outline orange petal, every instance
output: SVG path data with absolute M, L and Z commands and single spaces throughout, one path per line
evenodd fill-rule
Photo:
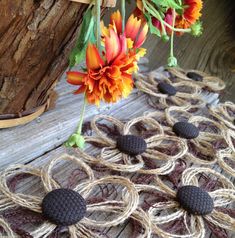
M 132 14 L 129 18 L 126 25 L 125 34 L 127 38 L 131 38 L 134 42 L 136 38 L 140 29 L 141 24 L 141 20 L 139 20 Z
M 114 59 L 116 57 L 117 57 L 120 52 L 121 46 L 120 47 L 120 42 L 117 33 L 112 29 L 110 29 L 110 37 L 105 37 L 105 44 L 106 56 L 108 63 Z
M 138 9 L 142 11 L 143 9 L 143 4 L 141 0 L 137 0 L 136 4 L 138 8 Z
M 85 73 L 83 73 L 74 71 L 70 71 L 66 73 L 67 75 L 67 82 L 73 85 L 80 85 L 82 84 L 82 80 L 88 75 Z
M 116 29 L 118 34 L 121 34 L 122 32 L 122 17 L 120 12 L 119 10 L 115 12 L 111 15 L 110 19 L 110 23 L 114 25 L 115 25 Z
M 146 24 L 145 23 L 139 34 L 138 38 L 135 43 L 134 46 L 135 48 L 139 48 L 144 42 L 146 39 L 146 38 L 148 31 L 148 25 Z
M 86 90 L 86 86 L 84 85 L 82 85 L 78 90 L 74 91 L 74 94 L 80 94 L 85 92 Z
M 90 44 L 89 42 L 86 52 L 86 64 L 88 68 L 89 69 L 93 70 L 101 68 L 104 64 L 104 63 L 100 55 L 98 50 L 94 44 Z

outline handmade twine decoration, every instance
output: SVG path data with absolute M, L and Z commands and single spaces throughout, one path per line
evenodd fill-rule
M 146 116 L 138 117 L 125 123 L 123 123 L 117 119 L 109 116 L 101 115 L 97 115 L 91 122 L 91 127 L 93 134 L 92 136 L 86 136 L 85 139 L 87 144 L 94 144 L 99 147 L 98 155 L 92 156 L 79 149 L 77 149 L 87 163 L 101 164 L 113 170 L 124 172 L 136 172 L 150 174 L 166 174 L 173 170 L 175 165 L 175 160 L 183 156 L 187 151 L 187 146 L 185 141 L 175 136 L 171 136 L 164 134 L 164 131 L 161 125 L 154 119 Z M 97 122 L 101 120 L 104 120 L 112 124 L 118 131 L 118 135 L 111 132 L 107 135 L 99 127 Z M 135 128 L 139 123 L 143 123 L 146 127 L 146 134 L 148 134 L 148 130 L 155 133 L 146 138 L 136 134 Z M 146 168 L 145 163 L 146 161 L 155 162 L 153 161 L 164 163 L 156 168 Z M 171 155 L 164 152 L 164 150 L 172 146 L 178 148 L 177 152 Z
M 218 92 L 224 89 L 226 85 L 225 85 L 224 81 L 217 77 L 213 76 L 211 76 L 203 72 L 196 70 L 186 70 L 179 68 L 167 68 L 168 71 L 171 75 L 173 80 L 182 82 L 183 81 L 201 87 L 201 89 L 202 89 L 214 92 Z
M 181 177 L 181 181 L 177 189 L 172 189 L 165 180 L 160 179 L 156 177 L 154 183 L 155 184 L 147 185 L 136 184 L 136 187 L 140 194 L 140 203 L 141 201 L 142 193 L 150 192 L 159 194 L 154 198 L 159 201 L 153 200 L 146 211 L 152 223 L 152 229 L 153 233 L 160 237 L 169 238 L 176 237 L 180 238 L 185 237 L 191 238 L 192 237 L 202 238 L 206 237 L 206 226 L 217 231 L 218 233 L 218 229 L 222 229 L 235 232 L 235 218 L 229 215 L 229 211 L 234 211 L 234 208 L 229 209 L 228 206 L 232 207 L 235 203 L 235 187 L 228 179 L 219 173 L 211 169 L 202 167 L 200 168 L 189 168 L 184 171 Z M 209 179 L 210 185 L 213 181 L 215 184 L 212 189 L 208 189 L 204 186 L 201 186 L 201 179 L 203 175 L 214 177 Z M 177 231 L 176 227 L 176 223 L 179 228 Z
M 136 80 L 135 84 L 138 89 L 143 92 L 150 96 L 149 104 L 155 107 L 159 108 L 159 104 L 166 108 L 169 106 L 174 105 L 180 106 L 196 104 L 201 106 L 201 107 L 205 106 L 205 102 L 200 95 L 200 87 L 188 81 L 186 85 L 185 82 L 173 82 L 165 75 L 158 72 L 154 75 L 154 71 L 146 75 L 138 74 L 135 76 Z M 160 73 L 160 78 L 159 76 Z
M 219 166 L 230 175 L 234 177 L 235 177 L 235 150 L 234 152 L 231 148 L 227 148 L 227 149 L 219 151 L 218 151 L 216 155 Z
M 200 164 L 207 164 L 207 165 L 216 163 L 216 151 L 218 151 L 229 147 L 230 143 L 231 143 L 228 138 L 228 131 L 223 125 L 216 121 L 208 118 L 204 116 L 195 116 L 200 114 L 200 108 L 188 106 L 181 107 L 173 106 L 166 109 L 164 113 L 157 112 L 159 111 L 147 113 L 146 115 L 164 124 L 164 130 L 166 134 L 172 135 L 176 135 L 187 143 L 188 147 L 187 154 L 186 152 L 185 157 L 195 163 Z M 196 108 L 197 113 L 195 114 L 189 111 L 191 110 L 195 111 Z
M 235 130 L 235 104 L 231 102 L 228 101 L 224 103 L 221 103 L 218 105 L 214 107 L 209 107 L 209 111 L 211 115 L 221 123 L 222 123 L 227 127 L 230 129 L 231 129 Z
M 138 193 L 133 184 L 126 178 L 115 176 L 108 176 L 95 180 L 93 172 L 90 167 L 77 157 L 67 155 L 63 155 L 50 161 L 46 166 L 41 169 L 34 168 L 28 165 L 17 165 L 11 166 L 5 170 L 0 175 L 0 189 L 2 193 L 0 200 L 0 212 L 10 208 L 23 207 L 40 214 L 44 217 L 44 223 L 29 234 L 34 238 L 47 237 L 54 232 L 58 226 L 68 226 L 68 231 L 71 237 L 88 237 L 86 238 L 103 237 L 92 229 L 96 228 L 105 228 L 117 225 L 130 218 L 141 221 L 142 211 L 137 209 L 138 201 Z M 56 163 L 60 162 L 63 160 L 71 161 L 79 166 L 86 174 L 87 178 L 72 189 L 62 188 L 56 180 L 52 176 L 52 170 Z M 8 183 L 8 179 L 21 174 L 29 174 L 40 178 L 46 195 L 44 197 L 19 193 L 10 190 Z M 101 186 L 106 184 L 111 184 L 123 187 L 121 194 L 121 200 L 115 198 L 110 200 L 106 199 L 89 203 L 89 198 L 95 186 Z M 112 219 L 102 221 L 93 219 L 86 215 L 92 212 L 99 212 L 100 214 L 111 213 L 115 215 Z M 15 237 L 14 233 L 9 224 L 0 219 L 0 223 L 6 232 L 10 237 Z M 143 227 L 149 234 L 149 230 L 143 223 Z M 147 217 L 143 220 L 147 221 Z

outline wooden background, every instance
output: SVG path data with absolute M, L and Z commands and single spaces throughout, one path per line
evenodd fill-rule
M 175 42 L 175 55 L 177 56 L 180 67 L 187 68 L 199 69 L 214 75 L 217 75 L 227 82 L 227 89 L 224 96 L 225 99 L 235 101 L 235 84 L 234 86 L 235 75 L 235 0 L 204 0 L 203 16 L 202 17 L 204 32 L 200 38 L 195 38 L 190 35 L 185 35 L 181 37 L 176 37 Z M 169 47 L 168 43 L 164 43 L 162 42 L 154 36 L 149 36 L 144 46 L 148 49 L 148 57 L 150 60 L 149 68 L 155 68 L 165 64 L 169 53 Z M 128 6 L 128 14 L 132 11 L 134 4 Z M 118 1 L 117 7 L 120 7 L 120 1 Z M 105 20 L 108 21 L 108 13 Z

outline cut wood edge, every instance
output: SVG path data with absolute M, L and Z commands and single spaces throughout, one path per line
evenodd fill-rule
M 116 0 L 103 0 L 101 4 L 103 7 L 115 7 L 116 5 Z M 89 4 L 93 1 L 89 0 L 69 0 L 71 1 L 80 3 Z

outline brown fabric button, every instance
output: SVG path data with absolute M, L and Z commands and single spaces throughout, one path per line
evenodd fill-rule
M 66 226 L 72 225 L 77 223 L 82 219 L 83 219 L 86 213 L 86 202 L 82 196 L 78 193 L 70 189 L 57 189 L 48 193 L 44 198 L 42 202 L 42 213 L 45 218 L 51 222 L 57 225 Z

